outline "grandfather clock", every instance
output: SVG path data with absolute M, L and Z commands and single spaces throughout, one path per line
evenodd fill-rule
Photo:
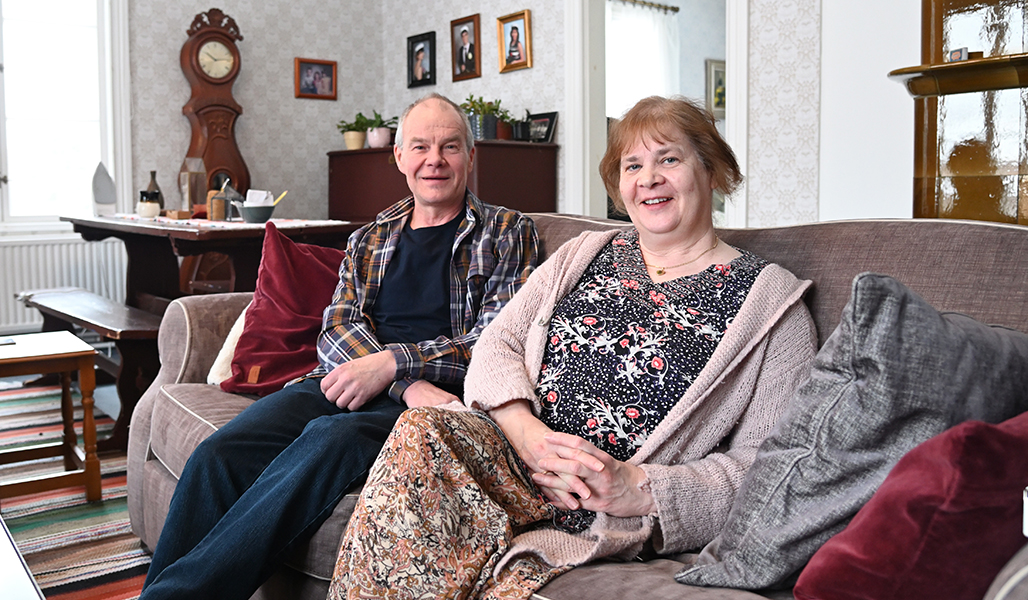
M 191 124 L 191 142 L 185 157 L 202 158 L 206 169 L 208 190 L 212 187 L 212 181 L 220 174 L 228 175 L 233 187 L 244 195 L 250 186 L 250 175 L 235 140 L 234 127 L 236 119 L 242 112 L 242 107 L 232 98 L 232 87 L 240 68 L 240 55 L 235 42 L 243 40 L 235 21 L 219 9 L 213 8 L 205 13 L 197 14 L 187 32 L 188 38 L 182 48 L 180 59 L 182 69 L 191 86 L 191 98 L 182 109 Z

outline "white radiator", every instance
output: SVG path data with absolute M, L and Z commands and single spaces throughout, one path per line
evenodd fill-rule
M 34 239 L 30 236 L 4 239 L 0 236 L 0 334 L 9 334 L 39 331 L 43 319 L 37 310 L 29 309 L 15 299 L 15 295 L 24 290 L 74 286 L 84 288 L 119 302 L 124 302 L 127 259 L 123 243 L 119 240 L 106 240 L 99 242 L 86 242 L 75 236 L 48 237 L 44 239 Z

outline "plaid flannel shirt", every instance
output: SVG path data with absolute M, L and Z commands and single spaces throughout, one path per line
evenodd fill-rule
M 538 261 L 538 236 L 534 223 L 518 212 L 484 203 L 466 190 L 466 210 L 453 245 L 450 280 L 450 313 L 453 337 L 410 343 L 382 344 L 377 340 L 371 314 L 388 264 L 399 242 L 400 234 L 414 207 L 413 197 L 408 197 L 380 213 L 375 220 L 353 233 L 348 240 L 347 252 L 340 268 L 340 280 L 330 304 L 323 313 L 323 328 L 317 343 L 319 366 L 308 377 L 322 376 L 344 362 L 383 350 L 392 351 L 397 365 L 394 381 L 388 389 L 389 396 L 400 403 L 404 392 L 417 379 L 445 383 L 462 382 L 470 359 L 471 349 L 482 331 L 524 283 Z

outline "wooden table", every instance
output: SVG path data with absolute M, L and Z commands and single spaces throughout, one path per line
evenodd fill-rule
M 200 255 L 209 252 L 219 252 L 230 257 L 235 275 L 233 287 L 227 291 L 251 291 L 255 289 L 266 225 L 231 221 L 144 219 L 134 215 L 117 215 L 113 217 L 78 218 L 63 217 L 86 241 L 96 241 L 111 237 L 124 241 L 128 257 L 126 280 L 126 304 L 161 317 L 172 300 L 184 295 L 180 288 L 179 257 Z M 102 449 L 124 449 L 127 442 L 127 426 L 135 405 L 156 376 L 159 366 L 156 333 L 148 330 L 148 335 L 132 335 L 131 327 L 116 334 L 89 324 L 85 326 L 118 341 L 122 362 L 117 368 L 117 386 L 121 410 L 111 438 L 101 442 Z M 311 221 L 307 220 L 273 219 L 278 231 L 296 242 L 344 248 L 349 234 L 363 224 L 336 220 Z M 114 311 L 100 306 L 95 314 L 111 316 Z M 44 319 L 44 330 L 62 328 L 59 324 L 49 323 Z M 126 370 L 125 356 L 131 356 L 131 368 Z
M 0 535 L 0 582 L 3 582 L 4 600 L 44 600 L 44 596 L 35 581 L 31 573 L 19 552 L 11 534 L 5 523 L 0 519 L 1 530 Z
M 128 257 L 126 300 L 128 305 L 162 315 L 170 301 L 181 296 L 178 257 L 220 252 L 230 257 L 235 273 L 234 291 L 254 291 L 260 261 L 265 225 L 232 221 L 144 219 L 131 215 L 89 218 L 63 217 L 86 241 L 98 241 L 112 236 L 124 241 Z M 344 248 L 349 235 L 364 223 L 327 220 L 320 221 L 272 219 L 279 231 L 294 241 L 317 245 Z
M 101 500 L 100 464 L 97 455 L 96 429 L 93 413 L 95 383 L 94 364 L 95 350 L 70 332 L 58 331 L 12 336 L 13 344 L 0 345 L 0 377 L 56 373 L 61 373 L 61 409 L 63 425 L 63 441 L 0 452 L 0 465 L 43 458 L 64 456 L 65 472 L 26 478 L 0 485 L 0 498 L 4 498 L 75 485 L 85 485 L 87 501 Z M 79 386 L 82 397 L 84 451 L 78 445 L 78 437 L 74 429 L 74 414 L 71 395 L 71 371 L 78 371 Z

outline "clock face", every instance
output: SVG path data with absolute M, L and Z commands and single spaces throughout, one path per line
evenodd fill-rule
M 219 41 L 213 40 L 205 43 L 199 48 L 198 61 L 200 66 L 204 73 L 214 79 L 221 79 L 227 76 L 234 66 L 234 57 L 230 49 L 223 43 Z

